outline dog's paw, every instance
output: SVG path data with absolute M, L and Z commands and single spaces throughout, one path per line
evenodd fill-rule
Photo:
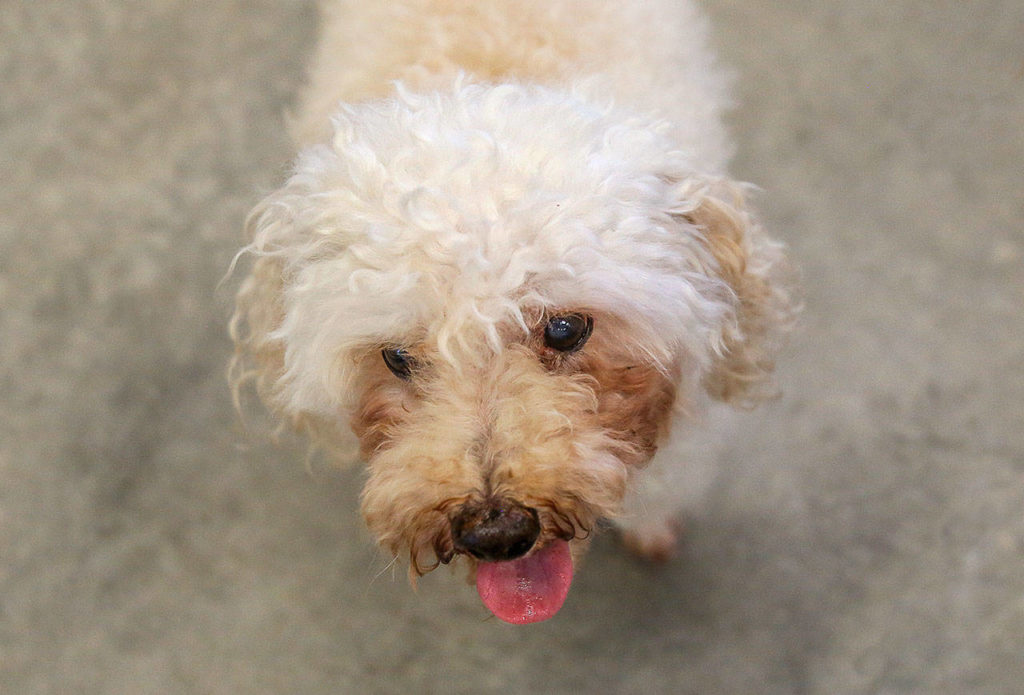
M 663 521 L 622 529 L 621 535 L 624 546 L 633 554 L 647 561 L 660 564 L 668 561 L 675 557 L 679 539 L 683 532 L 682 524 L 678 520 L 669 519 Z

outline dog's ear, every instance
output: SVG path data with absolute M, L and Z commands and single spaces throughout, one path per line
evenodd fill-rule
M 708 271 L 727 287 L 732 309 L 730 319 L 722 329 L 720 344 L 703 379 L 703 387 L 713 398 L 747 408 L 775 393 L 770 379 L 774 370 L 776 353 L 793 324 L 797 310 L 793 289 L 795 285 L 782 245 L 769 239 L 744 203 L 742 186 L 731 182 L 717 181 L 690 190 L 687 209 L 680 214 L 690 224 L 697 228 L 699 238 L 709 255 Z
M 283 293 L 286 280 L 285 259 L 278 250 L 287 244 L 294 226 L 285 190 L 269 195 L 252 210 L 247 219 L 245 231 L 250 243 L 239 255 L 253 255 L 252 268 L 239 287 L 229 329 L 235 350 L 230 364 L 228 377 L 237 411 L 243 412 L 243 392 L 252 384 L 259 398 L 279 423 L 278 431 L 288 429 L 309 435 L 313 446 L 329 451 L 338 458 L 348 458 L 353 447 L 351 434 L 337 423 L 295 407 L 281 392 L 285 370 L 285 344 L 276 334 L 284 318 Z
M 235 309 L 229 328 L 235 349 L 229 370 L 229 379 L 237 408 L 241 410 L 240 397 L 242 386 L 254 384 L 260 399 L 275 411 L 277 385 L 284 371 L 284 345 L 271 336 L 282 322 L 283 260 L 277 256 L 262 252 L 269 245 L 267 239 L 289 224 L 284 208 L 274 203 L 281 191 L 269 195 L 257 204 L 247 217 L 245 224 L 245 234 L 250 243 L 236 257 L 231 268 L 245 255 L 254 257 L 252 268 L 242 282 L 236 295 Z

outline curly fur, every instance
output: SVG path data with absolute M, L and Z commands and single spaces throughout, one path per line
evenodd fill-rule
M 769 394 L 774 357 L 794 314 L 782 248 L 767 237 L 742 198 L 745 187 L 723 173 L 729 150 L 720 121 L 726 80 L 706 49 L 704 21 L 687 2 L 412 0 L 366 4 L 336 0 L 325 5 L 323 36 L 292 127 L 300 151 L 288 182 L 257 205 L 246 224 L 253 269 L 241 286 L 231 330 L 237 348 L 231 376 L 236 390 L 251 379 L 273 413 L 344 455 L 357 451 L 370 467 L 361 507 L 368 526 L 384 548 L 408 555 L 415 574 L 453 558 L 449 514 L 463 502 L 504 494 L 541 511 L 542 539 L 585 537 L 600 518 L 632 514 L 623 525 L 651 526 L 643 504 L 628 501 L 639 471 L 654 460 L 685 468 L 694 452 L 680 444 L 708 397 L 747 407 Z M 542 336 L 545 318 L 568 310 L 595 317 L 595 333 L 581 353 L 566 356 L 544 347 Z M 380 360 L 381 348 L 402 345 L 416 361 L 412 379 L 396 379 Z

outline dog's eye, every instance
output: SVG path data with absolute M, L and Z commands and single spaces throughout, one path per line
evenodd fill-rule
M 382 353 L 383 359 L 386 365 L 394 375 L 402 379 L 409 379 L 414 365 L 414 360 L 404 348 L 396 347 L 382 349 Z
M 550 318 L 545 327 L 544 338 L 546 346 L 562 352 L 573 352 L 581 349 L 591 334 L 593 327 L 593 321 L 592 317 L 579 314 L 569 314 Z

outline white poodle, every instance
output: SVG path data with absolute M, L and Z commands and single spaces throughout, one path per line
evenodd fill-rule
M 324 8 L 322 38 L 292 126 L 300 151 L 289 181 L 255 207 L 248 222 L 253 269 L 240 290 L 232 330 L 238 348 L 232 378 L 236 387 L 252 378 L 269 409 L 341 457 L 358 452 L 370 469 L 361 504 L 366 523 L 384 549 L 408 557 L 414 577 L 462 555 L 467 560 L 484 604 L 503 621 L 522 623 L 546 619 L 559 610 L 589 536 L 601 518 L 615 520 L 632 549 L 654 558 L 668 557 L 675 542 L 674 520 L 682 504 L 702 489 L 726 421 L 710 411 L 713 400 L 748 406 L 768 394 L 773 357 L 794 314 L 780 245 L 768 239 L 724 170 L 730 149 L 720 120 L 726 82 L 708 50 L 705 21 L 687 0 L 329 0 Z

